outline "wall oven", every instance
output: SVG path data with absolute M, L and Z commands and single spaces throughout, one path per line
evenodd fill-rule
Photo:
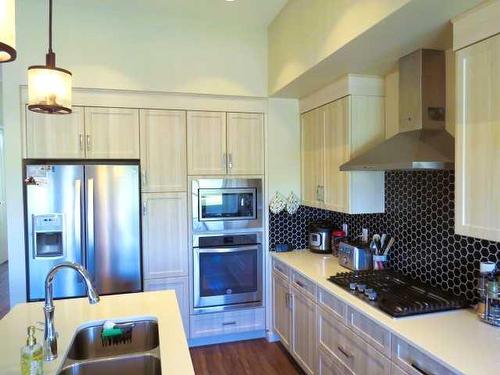
M 193 306 L 195 312 L 221 311 L 222 310 L 262 305 L 262 233 L 251 233 L 224 235 L 198 235 L 193 238 L 193 291 L 194 301 Z
M 255 229 L 260 229 L 263 227 L 262 190 L 262 180 L 258 178 L 252 179 L 224 178 L 218 178 L 202 179 L 196 178 L 191 180 L 192 212 L 192 223 L 193 233 L 212 232 L 220 232 L 228 230 Z

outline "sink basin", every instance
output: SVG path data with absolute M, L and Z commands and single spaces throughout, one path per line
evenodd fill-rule
M 132 338 L 127 342 L 123 342 L 104 345 L 101 338 L 102 325 L 97 325 L 84 328 L 78 331 L 71 345 L 66 358 L 74 361 L 107 357 L 113 357 L 121 355 L 151 351 L 159 346 L 159 340 L 158 325 L 156 321 L 152 320 L 143 320 L 141 321 L 126 322 L 135 324 L 132 330 Z M 122 375 L 126 373 L 116 371 L 116 372 Z
M 159 359 L 150 354 L 141 354 L 143 355 L 123 356 L 118 358 L 100 359 L 99 360 L 76 363 L 65 368 L 58 374 L 62 375 L 111 375 L 115 374 L 124 375 L 161 375 L 161 364 Z

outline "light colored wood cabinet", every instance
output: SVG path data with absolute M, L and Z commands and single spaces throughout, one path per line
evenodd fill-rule
M 273 329 L 279 336 L 282 344 L 288 349 L 290 349 L 291 327 L 291 312 L 289 282 L 280 275 L 277 271 L 273 271 L 272 280 L 273 306 Z
M 184 276 L 187 276 L 188 272 L 187 221 L 187 202 L 186 193 L 148 193 L 143 195 L 143 254 L 144 278 L 149 279 Z
M 455 167 L 456 197 L 455 232 L 462 235 L 495 241 L 500 241 L 500 155 L 499 147 L 500 141 L 500 73 L 500 34 L 460 50 L 456 54 L 456 86 L 457 90 L 456 105 L 456 163 Z
M 356 374 L 363 375 L 389 375 L 391 370 L 391 363 L 389 359 L 380 353 L 365 341 L 355 334 L 329 312 L 320 308 L 318 311 L 318 341 L 319 349 L 325 351 L 335 358 L 339 360 L 351 371 Z
M 188 175 L 226 175 L 226 113 L 222 112 L 189 111 L 187 114 L 187 142 L 188 164 Z
M 264 175 L 264 129 L 263 114 L 241 113 L 227 113 L 227 166 L 228 174 L 237 175 Z
M 318 364 L 317 375 L 354 375 L 354 373 L 345 367 L 336 357 L 325 351 L 319 348 L 318 353 Z
M 304 370 L 309 374 L 314 374 L 316 370 L 316 360 L 317 356 L 316 339 L 316 304 L 309 298 L 293 286 L 291 287 L 292 302 L 292 320 L 291 324 L 292 330 L 292 354 L 296 359 Z
M 156 110 L 140 110 L 140 134 L 141 154 L 142 188 L 142 192 L 161 192 L 186 191 L 187 178 L 186 143 L 186 111 Z
M 191 315 L 191 332 L 190 336 L 192 339 L 196 338 L 211 337 L 220 335 L 233 334 L 244 332 L 260 331 L 265 329 L 265 308 L 255 308 L 253 309 L 227 311 L 216 313 Z
M 180 310 L 185 332 L 187 337 L 189 337 L 189 296 L 188 277 L 179 277 L 175 278 L 156 279 L 144 280 L 144 290 L 147 291 L 171 290 L 175 291 Z
M 321 108 L 313 110 L 302 115 L 301 126 L 301 152 L 302 156 L 301 167 L 302 203 L 307 206 L 320 208 L 323 206 L 322 191 L 324 184 L 324 148 L 325 128 L 324 124 L 325 108 Z
M 352 214 L 384 212 L 384 173 L 359 171 L 343 172 L 339 170 L 340 166 L 352 158 L 364 152 L 385 139 L 384 97 L 370 96 L 353 96 L 349 95 L 324 106 L 306 113 L 302 115 L 302 189 L 303 205 L 327 209 L 339 212 Z
M 51 115 L 35 113 L 26 109 L 26 154 L 27 158 L 74 159 L 81 159 L 85 157 L 85 142 L 84 107 L 73 106 L 73 112 L 69 115 Z
M 85 107 L 86 151 L 87 158 L 94 159 L 139 159 L 140 155 L 139 148 L 139 112 L 137 109 L 119 108 L 109 108 Z

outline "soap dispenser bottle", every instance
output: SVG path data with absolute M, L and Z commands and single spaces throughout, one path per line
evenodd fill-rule
M 37 344 L 35 333 L 35 326 L 29 326 L 27 332 L 27 336 L 26 345 L 21 348 L 21 375 L 43 375 L 43 348 L 41 344 Z

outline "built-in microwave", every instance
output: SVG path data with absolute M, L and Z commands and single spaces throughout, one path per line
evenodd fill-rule
M 233 178 L 225 177 L 227 178 L 191 179 L 192 228 L 194 233 L 246 229 L 260 229 L 263 227 L 262 192 L 262 180 L 257 178 L 253 179 L 247 179 Z

